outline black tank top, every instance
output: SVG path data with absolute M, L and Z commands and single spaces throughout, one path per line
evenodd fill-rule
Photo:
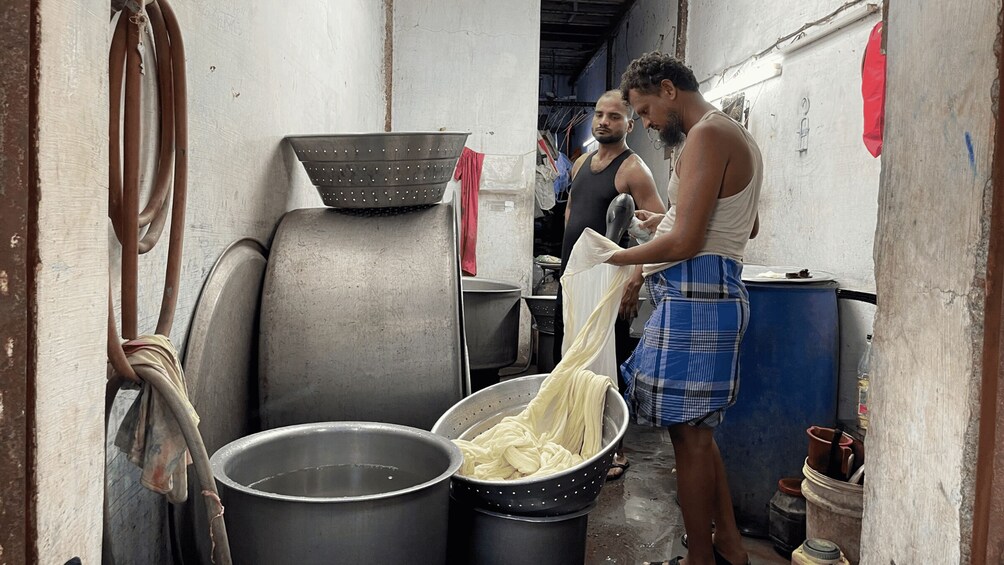
M 626 149 L 619 155 L 600 173 L 592 173 L 591 162 L 596 153 L 589 155 L 572 181 L 570 189 L 570 215 L 564 233 L 561 260 L 561 271 L 563 272 L 575 243 L 586 228 L 591 228 L 602 235 L 606 232 L 606 214 L 608 206 L 619 193 L 614 185 L 617 172 L 626 159 L 633 155 L 633 150 Z M 626 234 L 620 243 L 623 248 L 628 245 L 629 238 Z

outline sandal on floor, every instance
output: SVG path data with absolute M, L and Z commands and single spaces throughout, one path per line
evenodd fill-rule
M 661 561 L 643 562 L 643 565 L 678 565 L 683 558 L 683 556 L 678 556 L 668 561 Z
M 606 481 L 614 481 L 619 479 L 623 477 L 627 470 L 631 466 L 630 461 L 626 461 L 625 463 L 612 463 L 607 472 Z M 620 469 L 622 470 L 618 473 L 612 476 L 609 471 L 614 469 Z M 656 563 L 661 563 L 659 562 L 653 562 Z

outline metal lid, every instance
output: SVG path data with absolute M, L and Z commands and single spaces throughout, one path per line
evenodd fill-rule
M 831 541 L 817 538 L 807 540 L 803 545 L 803 551 L 809 556 L 816 559 L 831 560 L 835 560 L 840 558 L 841 552 L 838 546 Z

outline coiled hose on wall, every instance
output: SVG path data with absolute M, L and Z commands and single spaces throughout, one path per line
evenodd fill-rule
M 176 393 L 171 383 L 156 371 L 129 365 L 121 341 L 138 339 L 137 286 L 139 256 L 154 248 L 163 232 L 169 209 L 171 214 L 165 283 L 156 333 L 168 337 L 172 328 L 179 289 L 187 191 L 187 92 L 184 44 L 175 14 L 167 0 L 154 0 L 145 6 L 133 0 L 126 0 L 114 31 L 109 58 L 110 99 L 109 130 L 109 218 L 122 249 L 121 272 L 121 338 L 117 329 L 112 295 L 109 287 L 108 336 L 108 354 L 111 370 L 106 390 L 105 421 L 107 430 L 112 404 L 125 381 L 144 382 L 158 391 L 176 416 L 191 455 L 206 504 L 213 544 L 213 562 L 225 565 L 232 564 L 221 503 L 209 463 L 209 458 L 196 423 L 184 416 L 187 399 Z M 139 212 L 141 137 L 141 76 L 145 71 L 142 50 L 153 53 L 159 88 L 160 134 L 155 182 L 151 196 L 144 208 Z M 107 487 L 104 505 L 103 563 L 114 563 L 110 540 Z M 153 45 L 143 45 L 148 28 L 153 37 Z M 170 195 L 171 207 L 166 206 Z

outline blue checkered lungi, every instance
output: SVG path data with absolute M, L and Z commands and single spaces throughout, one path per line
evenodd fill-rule
M 739 346 L 747 326 L 749 315 L 748 293 L 741 280 L 742 264 L 733 259 L 717 255 L 701 255 L 650 275 L 646 280 L 655 311 L 644 326 L 643 336 L 633 354 L 620 368 L 626 382 L 625 397 L 639 424 L 666 426 L 698 420 L 734 404 L 739 389 Z

